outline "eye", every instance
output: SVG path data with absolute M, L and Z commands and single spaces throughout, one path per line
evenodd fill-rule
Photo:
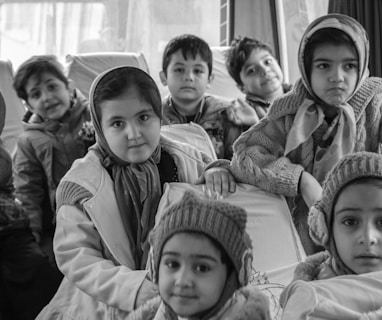
M 144 122 L 148 120 L 149 120 L 150 116 L 147 114 L 143 114 L 139 116 L 139 120 Z
M 265 59 L 264 64 L 268 66 L 273 64 L 273 59 L 270 59 L 270 58 L 266 60 Z
M 48 90 L 53 91 L 57 89 L 58 87 L 59 86 L 55 83 L 50 83 L 48 86 Z
M 115 121 L 112 123 L 112 127 L 116 128 L 120 128 L 123 127 L 123 122 L 118 120 L 119 121 Z
M 247 69 L 245 74 L 248 75 L 258 74 L 257 73 L 258 70 L 256 68 L 252 67 L 252 68 Z
M 325 63 L 320 63 L 316 65 L 317 70 L 318 69 L 323 69 L 321 70 L 326 69 L 330 68 L 329 67 L 329 64 Z
M 198 264 L 197 266 L 196 264 L 195 270 L 200 273 L 205 273 L 211 270 L 211 269 L 208 265 L 204 264 Z
M 204 72 L 204 70 L 202 69 L 197 69 L 193 71 L 197 74 L 203 74 Z
M 39 98 L 41 94 L 40 93 L 39 91 L 35 91 L 31 93 L 30 92 L 29 97 L 30 99 L 34 99 L 35 100 Z
M 172 269 L 176 269 L 181 265 L 175 260 L 166 260 L 168 261 L 164 261 L 166 262 L 164 263 L 167 268 Z
M 180 67 L 176 68 L 175 67 L 174 72 L 180 73 L 184 72 L 184 68 L 178 68 Z
M 350 70 L 358 70 L 358 64 L 354 63 L 349 63 L 345 65 L 345 69 Z
M 358 221 L 356 219 L 352 218 L 346 218 L 342 220 L 342 224 L 346 226 L 350 227 L 354 226 L 358 224 Z

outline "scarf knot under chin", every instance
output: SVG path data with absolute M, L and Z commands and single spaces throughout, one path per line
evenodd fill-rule
M 129 238 L 136 269 L 145 269 L 149 250 L 148 235 L 155 223 L 155 217 L 161 194 L 160 178 L 157 164 L 160 160 L 161 149 L 159 145 L 149 159 L 142 163 L 136 164 L 122 163 L 109 156 L 105 156 L 101 158 L 102 163 L 111 175 L 114 182 L 114 189 L 118 206 L 124 227 Z
M 317 147 L 315 152 L 313 168 L 313 175 L 319 182 L 323 181 L 327 172 L 346 154 L 353 152 L 356 132 L 356 123 L 353 109 L 347 102 L 334 107 L 338 109 L 338 114 L 333 120 L 323 136 L 322 142 L 333 140 L 324 147 L 325 143 Z M 296 115 L 292 126 L 287 138 L 284 154 L 286 156 L 309 138 L 310 138 L 315 130 L 320 127 L 325 120 L 325 115 L 321 106 L 309 99 L 305 99 L 303 103 L 299 108 Z

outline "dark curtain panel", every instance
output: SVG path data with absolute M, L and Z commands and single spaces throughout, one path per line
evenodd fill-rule
M 370 58 L 369 67 L 371 76 L 375 76 L 382 77 L 382 4 L 382 0 L 329 0 L 328 13 L 340 13 L 345 14 L 354 18 L 360 22 L 363 25 L 369 36 L 370 44 Z

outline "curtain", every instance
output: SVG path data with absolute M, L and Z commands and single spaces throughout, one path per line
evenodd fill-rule
M 369 36 L 370 44 L 370 57 L 369 68 L 371 76 L 375 76 L 382 77 L 382 54 L 381 56 L 382 48 L 382 22 L 380 17 L 382 17 L 382 0 L 329 0 L 328 13 L 340 13 L 345 14 L 354 18 L 360 22 L 363 25 Z

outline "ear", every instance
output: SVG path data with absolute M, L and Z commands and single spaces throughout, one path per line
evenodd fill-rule
M 160 71 L 159 73 L 159 77 L 163 86 L 167 86 L 167 78 L 164 72 L 165 71 Z
M 214 75 L 212 72 L 208 79 L 208 83 L 207 83 L 206 87 L 208 90 L 211 86 L 211 82 L 212 83 L 214 79 Z
M 211 84 L 215 78 L 215 74 L 213 73 L 211 73 L 210 77 L 209 75 L 208 83 Z

